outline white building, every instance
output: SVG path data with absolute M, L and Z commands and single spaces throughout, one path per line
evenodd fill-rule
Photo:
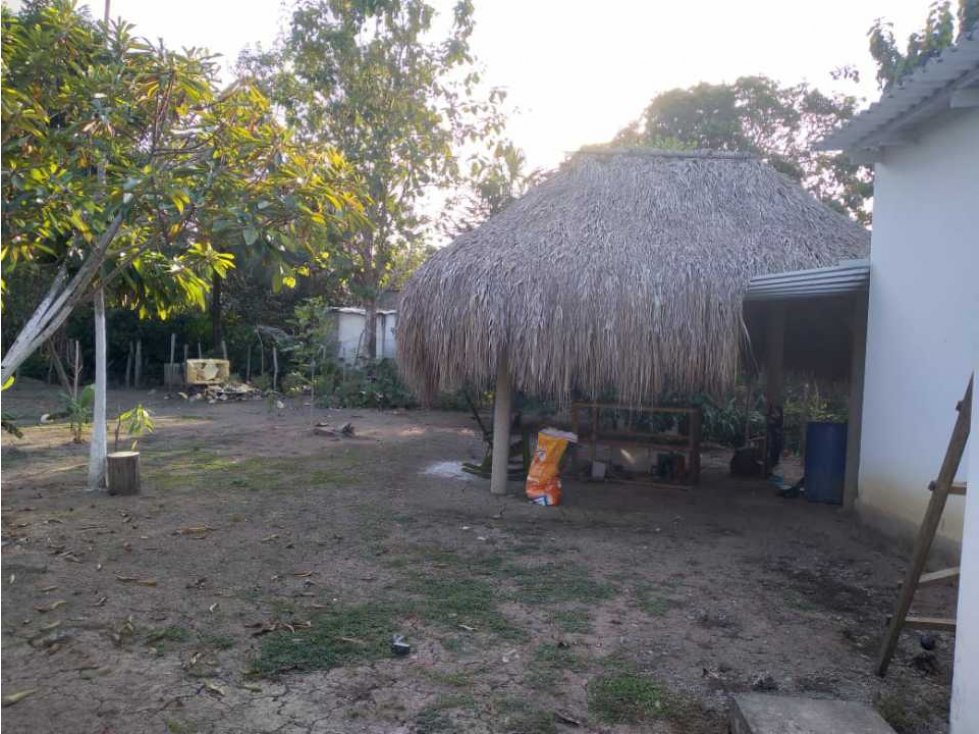
M 892 531 L 915 532 L 928 501 L 927 486 L 937 473 L 969 375 L 979 364 L 979 52 L 979 35 L 972 35 L 930 62 L 824 141 L 822 148 L 846 150 L 852 157 L 875 164 L 875 196 L 858 489 L 855 505 L 865 519 Z M 939 531 L 946 546 L 955 545 L 962 539 L 964 499 L 951 498 Z
M 335 320 L 336 357 L 342 361 L 351 364 L 362 354 L 366 340 L 366 313 L 363 308 L 353 307 L 330 307 L 330 311 Z M 395 355 L 395 329 L 397 321 L 397 312 L 393 310 L 378 310 L 376 322 L 376 359 L 393 359 Z
M 846 151 L 856 159 L 874 163 L 876 177 L 858 476 L 855 506 L 865 520 L 906 536 L 918 530 L 929 499 L 928 485 L 938 473 L 956 416 L 955 405 L 962 397 L 971 374 L 979 365 L 979 33 L 969 34 L 883 95 L 882 99 L 831 135 L 820 147 Z M 963 481 L 971 474 L 970 498 L 950 497 L 939 530 L 939 544 L 952 551 L 961 542 L 962 556 L 951 723 L 953 734 L 979 733 L 979 502 L 975 496 L 979 491 L 979 416 L 973 408 L 973 434 L 957 479 Z

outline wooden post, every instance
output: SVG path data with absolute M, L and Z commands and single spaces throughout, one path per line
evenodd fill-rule
M 228 359 L 228 354 L 226 344 L 226 342 L 223 338 L 221 341 L 221 347 L 223 358 L 226 362 Z
M 134 387 L 138 389 L 141 387 L 142 370 L 142 356 L 141 339 L 137 339 L 134 363 Z
M 123 451 L 107 454 L 108 480 L 108 491 L 110 495 L 131 495 L 136 494 L 140 491 L 139 451 Z
M 176 348 L 176 334 L 172 332 L 171 336 L 170 353 L 170 357 L 169 361 L 171 364 L 175 362 Z
M 504 495 L 507 491 L 511 410 L 511 383 L 507 358 L 505 354 L 500 354 L 498 364 L 494 405 L 493 437 L 491 483 L 491 493 L 497 495 Z
M 197 345 L 198 357 L 198 359 L 202 359 L 202 350 L 201 343 L 198 339 Z
M 125 386 L 128 391 L 132 385 L 132 367 L 134 347 L 133 342 L 130 341 L 127 356 L 125 379 Z
M 848 420 L 843 503 L 844 508 L 848 510 L 853 508 L 858 494 L 859 460 L 861 436 L 862 410 L 866 348 L 866 335 L 868 312 L 868 297 L 866 293 L 861 293 L 855 298 L 851 336 L 851 357 L 849 379 Z
M 266 372 L 265 354 L 264 347 L 264 343 L 260 341 L 260 375 L 264 376 Z
M 250 382 L 251 374 L 251 345 L 249 342 L 247 349 L 246 363 L 245 380 L 246 384 Z
M 187 379 L 186 370 L 186 364 L 189 358 L 189 344 L 185 343 L 183 346 L 183 356 L 182 373 L 184 382 L 185 384 Z
M 777 302 L 771 302 L 766 325 L 766 399 L 767 407 L 781 406 L 783 402 L 783 384 L 784 340 L 786 319 L 785 308 L 785 303 Z

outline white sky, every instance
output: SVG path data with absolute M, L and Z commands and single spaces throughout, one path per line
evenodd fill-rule
M 731 81 L 741 75 L 762 73 L 787 84 L 805 80 L 821 88 L 856 90 L 852 83 L 841 87 L 830 79 L 830 70 L 849 63 L 860 68 L 864 81 L 856 91 L 871 102 L 876 92 L 866 39 L 867 29 L 879 15 L 893 21 L 899 39 L 923 25 L 930 0 L 826 0 L 816 3 L 793 0 L 605 0 L 596 3 L 567 0 L 475 0 L 477 22 L 472 45 L 483 66 L 486 83 L 507 89 L 511 109 L 509 135 L 526 153 L 530 167 L 553 167 L 569 152 L 589 143 L 604 142 L 637 116 L 657 92 L 702 81 Z M 137 35 L 163 39 L 171 46 L 203 46 L 225 55 L 231 64 L 245 45 L 260 43 L 269 47 L 286 21 L 289 4 L 278 0 L 111 0 L 111 14 L 135 23 Z M 85 0 L 97 18 L 102 16 L 103 0 Z M 453 0 L 432 0 L 436 6 L 450 12 Z

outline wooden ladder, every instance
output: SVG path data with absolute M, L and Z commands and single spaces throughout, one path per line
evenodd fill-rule
M 896 610 L 890 620 L 888 629 L 880 650 L 877 666 L 877 675 L 884 676 L 896 648 L 902 627 L 906 626 L 917 629 L 955 631 L 956 623 L 953 618 L 944 618 L 909 616 L 909 611 L 917 588 L 957 578 L 959 574 L 959 567 L 946 569 L 930 573 L 923 573 L 930 549 L 949 495 L 966 495 L 966 484 L 954 482 L 970 432 L 973 380 L 971 377 L 964 396 L 957 406 L 958 415 L 938 477 L 929 486 L 931 497 L 913 547 L 911 564 L 902 585 Z

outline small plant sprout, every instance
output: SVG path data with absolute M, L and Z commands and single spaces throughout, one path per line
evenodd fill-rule
M 124 424 L 127 434 L 134 439 L 130 450 L 135 451 L 138 444 L 138 438 L 145 433 L 152 433 L 154 428 L 151 412 L 139 403 L 129 410 L 122 413 L 118 416 L 114 436 L 114 450 L 118 452 L 120 433 Z

